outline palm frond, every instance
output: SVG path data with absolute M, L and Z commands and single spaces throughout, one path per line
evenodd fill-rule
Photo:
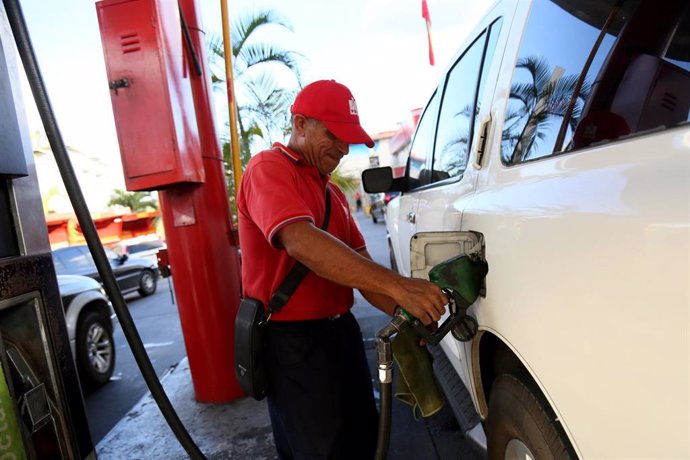
M 139 191 L 133 192 L 125 191 L 121 189 L 116 189 L 112 192 L 107 206 L 112 206 L 116 205 L 129 208 L 131 212 L 137 212 L 151 210 L 158 210 L 158 204 L 150 192 L 145 192 Z
M 276 11 L 271 9 L 245 14 L 233 25 L 232 30 L 233 56 L 237 57 L 255 32 L 261 28 L 267 26 L 277 26 L 292 31 L 292 27 L 288 20 Z
M 296 77 L 297 86 L 301 86 L 300 63 L 304 57 L 299 53 L 282 48 L 280 43 L 262 42 L 264 35 L 256 32 L 271 27 L 292 31 L 292 27 L 288 20 L 275 10 L 264 9 L 258 11 L 245 13 L 233 22 L 232 31 L 233 70 L 238 114 L 238 122 L 242 163 L 246 165 L 253 146 L 260 146 L 270 140 L 276 140 L 290 130 L 289 107 L 296 93 L 279 85 L 272 77 L 278 65 Z M 223 42 L 221 37 L 209 35 L 208 46 L 210 60 L 209 67 L 214 88 L 224 92 L 225 71 Z
M 275 45 L 263 43 L 253 43 L 245 46 L 241 49 L 237 57 L 236 63 L 240 72 L 252 67 L 267 63 L 273 63 L 283 65 L 293 72 L 299 72 L 298 67 L 298 62 L 301 56 L 299 53 L 284 50 Z
M 359 180 L 355 177 L 342 174 L 338 168 L 330 175 L 330 181 L 337 185 L 341 190 L 347 193 L 356 191 L 359 187 Z

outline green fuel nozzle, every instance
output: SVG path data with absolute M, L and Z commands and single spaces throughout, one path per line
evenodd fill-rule
M 488 265 L 486 261 L 463 254 L 447 260 L 433 267 L 429 272 L 429 279 L 441 288 L 449 300 L 448 307 L 449 315 L 436 330 L 430 330 L 406 311 L 402 310 L 400 314 L 405 317 L 419 335 L 432 345 L 438 344 L 448 332 L 452 332 L 453 336 L 460 341 L 468 341 L 472 339 L 478 330 L 478 322 L 466 313 L 468 308 L 474 303 L 479 296 L 488 270 Z

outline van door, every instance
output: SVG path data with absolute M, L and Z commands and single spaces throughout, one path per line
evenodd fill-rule
M 410 243 L 412 236 L 416 233 L 417 219 L 416 215 L 417 211 L 418 195 L 415 190 L 421 189 L 430 183 L 430 178 L 427 173 L 431 162 L 435 132 L 435 126 L 438 114 L 438 91 L 432 97 L 420 119 L 411 147 L 407 163 L 406 175 L 409 191 L 404 193 L 397 199 L 393 200 L 388 204 L 387 211 L 388 230 L 393 251 L 399 272 L 405 276 L 410 276 Z
M 417 215 L 417 231 L 427 231 L 458 230 L 465 198 L 471 195 L 475 187 L 478 167 L 468 167 L 470 156 L 477 142 L 477 133 L 485 120 L 479 117 L 488 117 L 488 111 L 481 112 L 481 105 L 485 99 L 490 106 L 490 97 L 484 96 L 492 94 L 493 86 L 487 82 L 487 69 L 492 62 L 502 23 L 500 17 L 488 28 L 483 30 L 471 44 L 459 56 L 449 71 L 443 87 L 433 153 L 429 161 L 430 169 L 424 173 L 430 178 L 429 185 L 416 194 L 419 200 Z
M 448 72 L 443 86 L 434 146 L 428 174 L 432 181 L 426 187 L 415 194 L 418 198 L 416 214 L 416 233 L 435 232 L 449 236 L 457 234 L 461 227 L 462 214 L 474 192 L 479 171 L 470 152 L 477 152 L 477 144 L 481 143 L 481 135 L 490 121 L 490 108 L 494 85 L 488 76 L 496 55 L 503 19 L 499 17 L 482 29 L 468 47 L 464 48 Z M 460 344 L 449 337 L 445 340 L 444 349 L 461 362 Z M 461 376 L 468 385 L 466 362 Z M 450 252 L 446 259 L 456 255 Z M 482 110 L 483 104 L 488 108 Z

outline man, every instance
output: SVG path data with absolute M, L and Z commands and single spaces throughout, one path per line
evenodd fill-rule
M 350 312 L 353 302 L 353 288 L 358 288 L 372 304 L 391 315 L 398 304 L 426 324 L 436 323 L 443 313 L 447 300 L 439 288 L 430 282 L 403 277 L 373 262 L 343 194 L 328 178 L 352 144 L 362 143 L 373 148 L 374 143 L 360 125 L 355 99 L 347 87 L 332 80 L 321 80 L 306 86 L 297 96 L 292 107 L 292 133 L 287 147 L 278 143 L 253 157 L 248 164 L 238 195 L 239 228 L 242 251 L 242 278 L 245 296 L 260 300 L 266 305 L 297 259 L 311 270 L 282 309 L 270 317 L 267 328 L 266 360 L 268 384 L 268 404 L 276 448 L 281 459 L 371 459 L 375 452 L 378 418 L 359 326 Z M 325 212 L 325 189 L 330 189 L 331 211 L 327 231 L 321 230 Z

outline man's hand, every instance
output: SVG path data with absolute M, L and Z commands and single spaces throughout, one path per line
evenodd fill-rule
M 428 325 L 437 322 L 445 312 L 445 307 L 448 303 L 448 299 L 439 287 L 433 283 L 425 280 L 400 277 L 398 284 L 401 288 L 395 298 L 396 302 L 406 311 L 421 321 L 424 325 Z

